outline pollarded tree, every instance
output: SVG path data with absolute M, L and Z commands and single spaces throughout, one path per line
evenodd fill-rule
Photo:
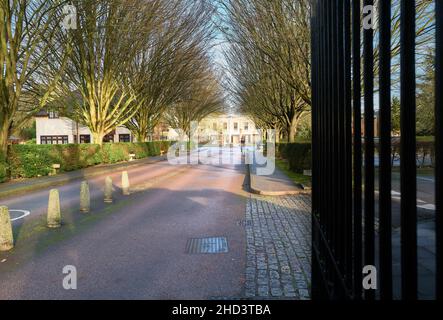
M 228 86 L 228 88 L 236 98 L 236 102 L 242 112 L 247 114 L 255 119 L 259 119 L 262 126 L 274 129 L 285 134 L 289 141 L 294 142 L 299 121 L 303 114 L 309 110 L 309 106 L 295 88 L 282 79 L 282 78 L 269 63 L 266 55 L 261 52 L 257 47 L 236 41 L 232 43 L 225 55 L 229 67 L 230 73 L 233 79 Z
M 132 65 L 130 80 L 136 93 L 143 101 L 139 110 L 129 121 L 126 125 L 135 135 L 138 141 L 147 141 L 149 135 L 160 120 L 168 108 L 181 100 L 182 96 L 187 93 L 190 84 L 198 74 L 201 62 L 204 57 L 212 39 L 212 33 L 211 20 L 213 8 L 207 1 L 201 1 L 189 3 L 181 0 L 165 0 L 167 14 L 162 15 L 161 20 L 151 34 L 146 35 L 147 39 L 144 50 L 138 54 Z
M 74 106 L 67 106 L 73 114 L 72 116 L 88 127 L 92 134 L 93 143 L 102 144 L 103 137 L 117 127 L 123 125 L 135 115 L 143 101 L 144 97 L 138 97 L 131 83 L 131 65 L 136 56 L 145 48 L 146 39 L 145 35 L 150 34 L 155 29 L 159 18 L 164 12 L 163 0 L 140 1 L 136 0 L 77 0 L 72 2 L 77 9 L 77 28 L 65 33 L 58 33 L 58 41 L 62 43 L 71 41 L 72 53 L 67 66 L 67 71 L 59 84 L 59 94 L 73 96 Z
M 285 132 L 290 142 L 295 140 L 298 121 L 305 112 L 309 110 L 311 102 L 310 91 L 310 39 L 309 16 L 309 1 L 305 0 L 230 0 L 221 2 L 225 16 L 222 29 L 227 39 L 230 43 L 226 55 L 230 72 L 234 79 L 231 90 L 237 98 L 237 103 L 241 110 L 252 117 L 261 119 L 261 123 L 266 123 L 276 129 Z
M 223 110 L 224 104 L 224 97 L 222 96 L 221 89 L 219 82 L 214 75 L 214 73 L 209 67 L 209 65 L 202 65 L 199 76 L 190 81 L 186 93 L 183 94 L 179 101 L 170 106 L 165 114 L 165 119 L 172 128 L 177 129 L 181 139 L 184 140 L 186 135 L 189 141 L 193 133 L 191 125 L 193 121 L 198 122 L 209 115 Z
M 60 24 L 64 17 L 62 10 L 67 1 L 59 0 L 12 1 L 2 0 L 0 4 L 0 144 L 0 156 L 4 157 L 7 151 L 8 138 L 24 124 L 50 100 L 54 85 L 63 69 L 69 49 L 65 45 L 63 49 L 64 54 L 59 55 L 60 61 L 59 68 L 51 70 L 47 68 L 48 59 L 50 59 L 55 33 L 62 28 Z M 52 27 L 57 25 L 57 29 Z

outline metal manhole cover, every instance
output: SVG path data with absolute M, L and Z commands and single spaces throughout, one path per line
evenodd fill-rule
M 193 238 L 188 240 L 186 248 L 186 252 L 189 254 L 210 254 L 223 253 L 227 253 L 228 251 L 227 239 L 224 237 L 212 237 L 208 238 Z

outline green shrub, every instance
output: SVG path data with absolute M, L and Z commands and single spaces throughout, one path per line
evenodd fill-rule
M 112 143 L 100 145 L 89 144 L 67 145 L 11 145 L 9 151 L 8 160 L 11 178 L 28 178 L 48 175 L 52 170 L 52 164 L 61 164 L 60 171 L 65 172 L 76 170 L 100 164 L 110 164 L 129 160 L 129 153 L 135 153 L 137 159 L 160 155 L 162 151 L 166 152 L 170 144 L 166 141 L 154 141 L 156 142 L 136 143 Z M 0 161 L 0 181 L 2 181 L 2 171 L 6 175 L 6 165 L 2 166 Z
M 311 143 L 307 142 L 300 143 L 281 143 L 276 146 L 276 156 L 283 158 L 287 160 L 289 164 L 289 169 L 295 172 L 300 173 L 304 170 L 308 170 L 312 168 L 312 148 Z
M 8 167 L 6 162 L 2 161 L 0 161 L 0 183 L 6 181 L 7 179 L 7 167 Z

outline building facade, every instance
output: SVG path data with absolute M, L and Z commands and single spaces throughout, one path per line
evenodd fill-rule
M 198 139 L 200 144 L 207 144 L 223 146 L 232 145 L 237 146 L 241 144 L 242 139 L 244 139 L 245 144 L 256 144 L 260 139 L 261 135 L 254 123 L 249 117 L 241 115 L 231 115 L 223 114 L 219 115 L 209 116 L 203 119 L 198 125 Z M 176 130 L 169 129 L 168 140 L 176 140 L 180 137 Z
M 46 111 L 41 111 L 36 116 L 36 144 L 63 144 L 86 143 L 92 143 L 92 134 L 88 128 L 71 119 L 64 117 L 59 117 L 58 112 Z M 118 127 L 103 138 L 103 142 L 134 142 L 134 137 L 128 129 L 124 127 Z
M 229 145 L 240 145 L 243 138 L 246 144 L 256 144 L 260 139 L 260 133 L 251 119 L 245 116 L 239 115 L 218 115 L 216 116 L 210 116 L 202 120 L 198 126 L 198 135 L 199 143 L 204 144 L 208 143 L 211 144 L 224 146 Z M 69 118 L 59 116 L 57 112 L 49 111 L 41 111 L 36 117 L 36 140 L 37 144 L 61 144 L 92 143 L 92 134 L 88 128 Z M 121 125 L 104 137 L 103 142 L 136 142 L 136 138 L 133 135 L 130 130 Z M 160 123 L 149 137 L 153 140 L 179 140 L 179 133 L 164 123 Z

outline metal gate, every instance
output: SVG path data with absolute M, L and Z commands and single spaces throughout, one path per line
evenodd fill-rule
M 313 203 L 312 236 L 313 250 L 312 293 L 313 299 L 393 299 L 392 217 L 391 202 L 391 27 L 392 1 L 380 0 L 377 8 L 379 35 L 378 62 L 374 64 L 374 32 L 372 28 L 362 29 L 362 6 L 374 5 L 374 1 L 346 0 L 313 0 L 311 25 L 312 35 L 312 63 L 313 189 L 312 197 Z M 400 290 L 402 299 L 417 299 L 418 290 L 417 257 L 416 113 L 416 86 L 415 51 L 416 3 L 412 0 L 400 0 L 400 111 L 401 117 L 400 168 L 401 203 L 400 207 L 401 249 L 401 281 Z M 442 273 L 442 217 L 443 191 L 442 186 L 443 164 L 442 141 L 443 78 L 442 43 L 443 1 L 437 0 L 434 7 L 436 18 L 436 79 L 435 188 L 436 210 L 435 214 L 436 250 L 436 296 L 440 300 L 443 296 Z M 374 66 L 378 71 L 379 90 L 378 94 L 380 125 L 378 202 L 375 195 L 374 134 Z M 366 290 L 362 289 L 363 265 L 373 265 L 377 266 L 378 290 Z M 378 234 L 374 228 L 376 204 L 378 208 Z M 362 137 L 362 101 L 364 117 L 364 137 Z

